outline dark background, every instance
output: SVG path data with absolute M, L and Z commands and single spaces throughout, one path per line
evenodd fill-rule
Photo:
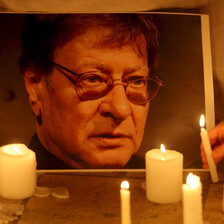
M 151 102 L 145 133 L 141 148 L 139 152 L 141 156 L 150 149 L 155 148 L 160 148 L 160 144 L 163 143 L 167 149 L 173 149 L 184 153 L 184 167 L 200 167 L 200 143 L 200 136 L 199 119 L 201 114 L 205 112 L 203 64 L 202 55 L 201 28 L 201 16 L 177 15 L 170 15 L 154 15 L 154 20 L 160 32 L 160 49 L 158 73 L 164 83 L 164 87 L 161 88 L 159 93 L 155 99 Z

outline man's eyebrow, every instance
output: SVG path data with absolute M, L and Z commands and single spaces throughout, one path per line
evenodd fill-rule
M 91 67 L 101 71 L 102 70 L 106 70 L 106 66 L 103 64 L 102 63 L 91 60 L 86 60 L 82 61 L 81 63 L 79 63 L 77 68 L 80 69 L 87 67 Z
M 83 60 L 83 61 L 79 63 L 77 68 L 80 69 L 87 67 L 91 67 L 100 71 L 104 72 L 109 73 L 111 69 L 110 66 L 104 64 L 96 61 L 90 60 L 86 59 L 88 60 Z M 149 73 L 149 69 L 148 66 L 136 64 L 137 65 L 134 65 L 133 64 L 128 67 L 124 69 L 124 74 L 130 74 L 139 71 L 143 71 Z
M 143 71 L 149 73 L 149 68 L 147 66 L 137 65 L 134 65 L 130 66 L 131 67 L 125 69 L 124 72 L 124 74 L 128 74 L 140 71 Z

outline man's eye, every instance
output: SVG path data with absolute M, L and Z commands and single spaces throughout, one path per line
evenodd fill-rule
M 137 76 L 133 77 L 132 77 L 128 79 L 128 83 L 135 86 L 144 86 L 146 83 L 146 79 L 142 78 L 144 77 L 139 76 L 135 77 Z
M 105 82 L 104 81 L 104 80 L 101 76 L 97 75 L 89 75 L 85 77 L 84 76 L 83 81 L 94 84 L 99 83 Z
M 132 84 L 137 85 L 144 85 L 145 84 L 145 80 L 141 79 L 137 79 L 139 80 L 134 80 L 133 79 Z

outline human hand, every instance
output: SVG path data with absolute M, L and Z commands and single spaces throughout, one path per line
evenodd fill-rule
M 212 155 L 216 164 L 218 164 L 224 157 L 224 121 L 223 121 L 209 131 L 208 132 L 209 139 L 211 144 L 212 151 Z M 208 164 L 205 153 L 203 144 L 202 141 L 200 147 L 201 151 L 201 155 L 203 166 L 203 168 L 207 169 L 208 168 Z

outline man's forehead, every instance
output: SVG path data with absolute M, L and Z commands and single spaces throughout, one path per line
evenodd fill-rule
M 93 26 L 86 28 L 85 31 L 78 35 L 73 38 L 72 41 L 74 43 L 81 42 L 85 42 L 89 47 L 97 49 L 102 49 L 102 50 L 106 48 L 121 48 L 128 45 L 132 47 L 135 52 L 140 56 L 148 57 L 147 56 L 147 46 L 145 38 L 143 34 L 141 32 L 139 35 L 133 36 L 129 33 L 126 34 L 128 35 L 121 34 L 114 31 L 113 27 L 97 26 Z
M 92 38 L 95 43 L 99 42 L 99 45 L 103 43 L 117 44 L 123 45 L 129 43 L 133 43 L 138 40 L 145 46 L 146 45 L 145 36 L 141 33 L 134 34 L 129 31 L 125 31 L 121 32 L 114 27 L 96 26 L 89 26 L 91 27 L 87 27 L 81 35 L 78 36 L 85 36 L 90 39 Z

